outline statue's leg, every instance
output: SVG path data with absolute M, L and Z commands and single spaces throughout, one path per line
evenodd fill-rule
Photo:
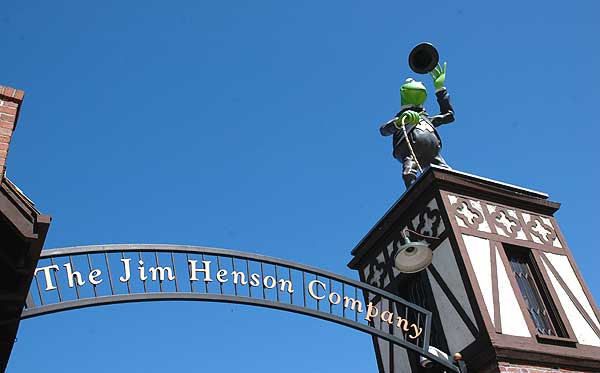
M 446 162 L 443 157 L 439 154 L 433 158 L 431 164 L 433 164 L 443 168 L 451 169 L 451 168 Z
M 417 169 L 417 164 L 411 154 L 403 159 L 403 179 L 407 188 L 416 181 L 417 177 L 418 167 Z

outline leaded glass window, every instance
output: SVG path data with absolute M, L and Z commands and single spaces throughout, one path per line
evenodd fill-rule
M 530 316 L 536 328 L 539 335 L 545 336 L 566 337 L 565 333 L 560 321 L 555 312 L 555 308 L 547 292 L 536 267 L 529 252 L 523 250 L 509 249 L 507 252 L 508 260 L 510 264 L 518 286 L 524 300 Z

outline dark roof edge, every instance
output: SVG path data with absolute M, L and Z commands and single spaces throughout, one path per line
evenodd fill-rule
M 50 224 L 52 218 L 42 213 L 35 208 L 35 204 L 13 183 L 5 177 L 0 181 L 0 213 L 20 234 L 23 238 L 32 239 L 38 239 L 38 224 Z
M 364 253 L 366 241 L 371 240 L 382 228 L 384 221 L 388 220 L 390 216 L 400 214 L 433 185 L 436 184 L 442 187 L 446 186 L 461 190 L 482 192 L 499 196 L 503 198 L 517 200 L 528 206 L 536 206 L 550 213 L 558 210 L 561 204 L 548 200 L 549 194 L 483 177 L 456 170 L 443 168 L 433 165 L 422 173 L 416 182 L 401 195 L 399 199 L 395 202 L 351 251 L 354 257 L 348 265 L 352 268 L 360 259 Z
M 477 182 L 496 186 L 503 189 L 532 197 L 543 199 L 548 199 L 549 195 L 545 193 L 507 183 L 495 180 L 464 172 L 452 169 L 441 168 L 441 167 L 435 165 L 431 165 L 429 169 L 435 170 L 442 173 L 451 174 L 462 177 L 466 179 L 472 180 Z

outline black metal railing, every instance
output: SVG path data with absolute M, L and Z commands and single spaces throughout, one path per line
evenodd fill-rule
M 453 371 L 459 371 L 452 363 L 428 353 L 432 317 L 431 312 L 383 290 L 327 271 L 288 261 L 261 255 L 213 248 L 171 245 L 105 245 L 43 250 L 22 315 L 23 319 L 66 310 L 101 305 L 137 301 L 164 300 L 192 300 L 239 303 L 279 309 L 299 313 L 344 325 L 381 338 L 416 352 Z

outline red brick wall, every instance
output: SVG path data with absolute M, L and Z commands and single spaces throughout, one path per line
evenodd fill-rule
M 532 366 L 507 363 L 500 362 L 498 365 L 498 372 L 521 373 L 584 373 L 581 371 L 576 371 L 564 369 Z
M 0 181 L 4 176 L 6 165 L 6 161 L 12 135 L 16 125 L 21 104 L 23 99 L 24 93 L 23 91 L 0 85 Z

